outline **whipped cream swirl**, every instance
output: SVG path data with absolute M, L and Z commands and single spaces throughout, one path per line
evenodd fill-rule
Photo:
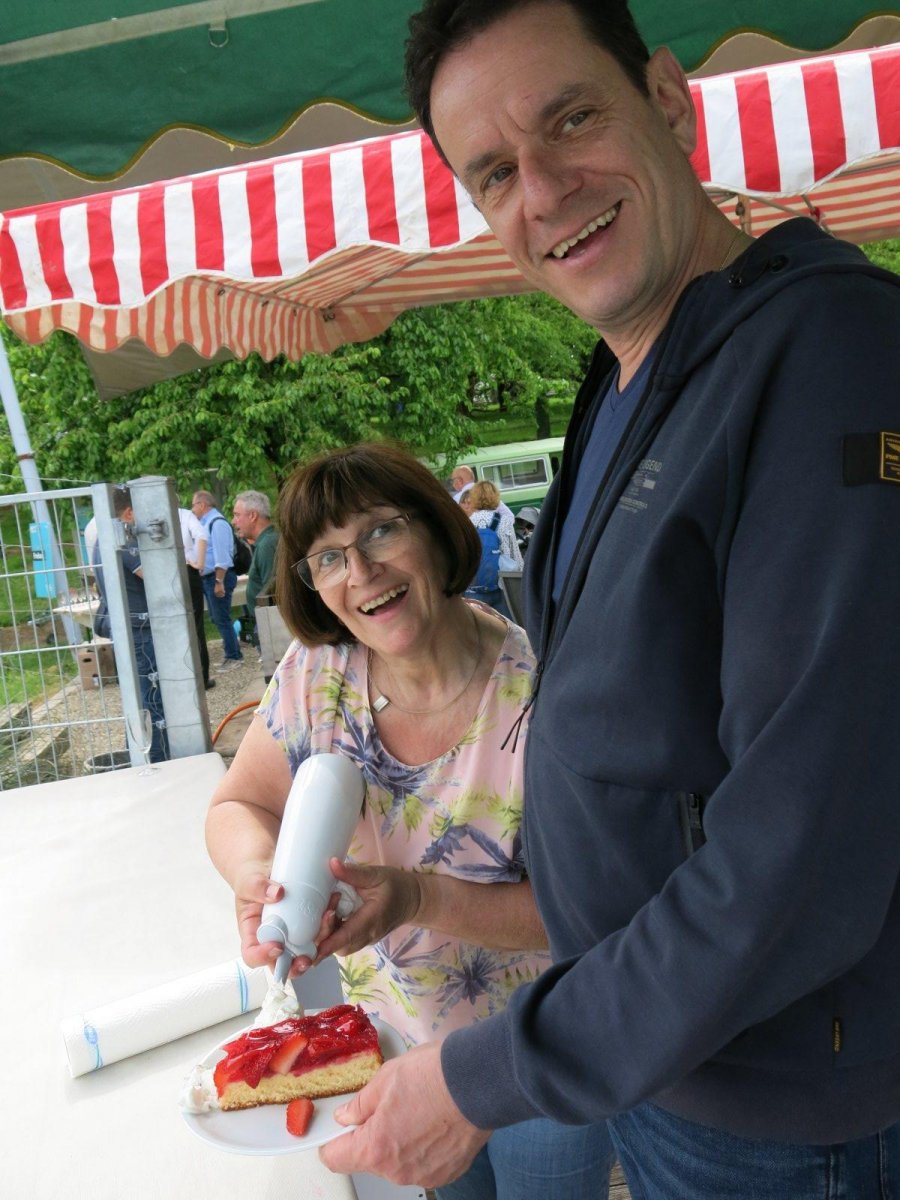
M 218 1097 L 213 1077 L 213 1070 L 197 1063 L 184 1079 L 179 1097 L 179 1107 L 186 1113 L 198 1114 L 218 1110 Z M 267 994 L 253 1026 L 272 1026 L 283 1020 L 304 1016 L 304 1010 L 297 997 L 291 981 L 279 983 L 271 975 Z

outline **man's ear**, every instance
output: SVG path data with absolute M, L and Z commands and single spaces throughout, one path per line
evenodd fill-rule
M 696 146 L 696 115 L 687 79 L 679 63 L 667 47 L 661 47 L 651 57 L 647 66 L 646 77 L 651 102 L 659 109 L 685 155 L 689 158 Z

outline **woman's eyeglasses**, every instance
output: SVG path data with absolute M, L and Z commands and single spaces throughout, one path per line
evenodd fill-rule
M 307 586 L 316 591 L 337 585 L 345 579 L 349 571 L 348 551 L 354 549 L 364 558 L 372 562 L 388 561 L 402 551 L 408 540 L 410 516 L 401 514 L 396 517 L 381 521 L 362 533 L 352 542 L 342 547 L 329 548 L 308 556 L 293 564 L 293 568 Z

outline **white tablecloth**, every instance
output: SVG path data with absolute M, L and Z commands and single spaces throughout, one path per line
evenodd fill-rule
M 0 909 L 3 915 L 3 984 L 0 990 L 0 1146 L 0 1195 L 21 1200 L 321 1200 L 356 1200 L 351 1181 L 322 1168 L 315 1151 L 279 1157 L 243 1157 L 218 1151 L 190 1134 L 176 1106 L 179 1085 L 188 1068 L 224 1037 L 248 1023 L 242 1016 L 76 1079 L 69 1078 L 58 1022 L 65 1016 L 137 992 L 235 956 L 236 940 L 231 893 L 208 862 L 202 835 L 206 804 L 225 767 L 216 753 L 164 763 L 154 774 L 141 775 L 138 768 L 0 793 Z

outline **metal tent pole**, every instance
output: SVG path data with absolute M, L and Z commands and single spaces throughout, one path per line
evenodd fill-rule
M 23 479 L 25 493 L 33 494 L 30 501 L 35 521 L 43 524 L 47 531 L 51 561 L 56 583 L 57 597 L 63 603 L 69 593 L 63 558 L 58 545 L 47 501 L 40 495 L 44 490 L 22 413 L 3 338 L 0 335 L 0 394 Z M 64 617 L 62 622 L 69 644 L 74 645 L 80 641 L 80 637 L 71 618 Z
M 21 410 L 4 342 L 0 336 L 0 391 L 14 447 L 24 481 L 24 491 L 28 493 L 41 493 L 44 489 L 36 465 L 34 456 Z M 34 499 L 32 503 L 35 519 L 50 522 L 49 507 L 44 499 Z

